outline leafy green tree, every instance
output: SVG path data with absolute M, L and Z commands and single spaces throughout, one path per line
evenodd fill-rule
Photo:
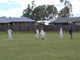
M 30 5 L 28 5 L 28 6 L 23 12 L 23 16 L 30 18 L 31 18 L 32 10 L 30 7 Z
M 1 18 L 6 18 L 6 16 L 1 16 L 3 17 L 0 17 Z
M 72 4 L 67 0 L 60 0 L 61 4 L 63 1 L 66 8 L 67 7 L 69 8 L 69 16 L 67 17 L 70 17 L 72 13 L 71 14 L 72 10 Z M 66 9 L 65 8 L 64 13 L 66 15 L 67 11 L 66 13 Z M 66 16 L 65 16 L 65 17 L 66 17 Z
M 49 19 L 53 17 L 57 14 L 57 8 L 53 5 L 43 5 L 36 7 L 33 11 L 32 13 L 33 19 L 38 20 L 42 20 Z
M 32 13 L 33 19 L 37 20 L 41 20 L 44 19 L 45 15 L 45 12 L 46 6 L 44 5 L 40 6 L 39 6 L 34 9 Z
M 57 8 L 53 5 L 48 5 L 48 7 L 46 9 L 46 17 L 48 17 L 48 19 L 55 17 L 57 14 Z
M 23 12 L 23 16 L 33 19 L 38 20 L 44 20 L 52 18 L 56 16 L 57 12 L 57 8 L 53 5 L 44 5 L 38 6 L 33 9 L 32 10 L 32 6 L 31 8 L 29 4 L 28 6 Z
M 63 10 L 62 8 L 60 12 L 59 10 L 59 15 L 58 13 L 59 17 L 69 17 L 69 8 L 68 7 L 64 7 Z
M 32 3 L 31 9 L 33 10 L 34 9 L 36 5 L 34 0 L 30 3 Z

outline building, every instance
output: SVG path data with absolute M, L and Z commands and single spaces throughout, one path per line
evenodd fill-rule
M 75 17 L 67 18 L 69 17 L 65 18 L 60 18 L 50 23 L 50 25 L 67 25 L 71 22 L 75 25 L 80 25 L 80 17 Z
M 22 17 L 18 18 L 0 18 L 0 25 L 33 25 L 36 21 L 26 17 Z
M 6 25 L 10 24 L 10 20 L 7 18 L 0 18 L 0 25 Z

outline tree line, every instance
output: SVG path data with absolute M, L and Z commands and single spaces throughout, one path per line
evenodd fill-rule
M 61 3 L 64 3 L 64 8 L 62 8 L 59 12 L 57 9 L 54 5 L 42 5 L 35 7 L 35 1 L 32 1 L 32 5 L 28 4 L 28 6 L 23 12 L 23 16 L 36 20 L 47 20 L 52 19 L 57 16 L 58 17 L 71 17 L 72 15 L 72 4 L 67 0 L 60 0 Z

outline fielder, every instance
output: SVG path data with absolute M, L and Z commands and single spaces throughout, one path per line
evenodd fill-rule
M 8 29 L 8 38 L 11 39 L 12 39 L 12 33 L 11 35 L 12 30 L 10 29 Z
M 63 31 L 61 27 L 60 30 L 60 38 L 63 38 Z
M 37 28 L 35 31 L 35 38 L 38 39 L 39 39 L 39 30 Z
M 41 28 L 41 32 L 40 33 L 42 37 L 42 40 L 46 39 L 45 38 L 45 33 L 43 29 L 44 28 Z
M 71 40 L 73 38 L 72 31 L 73 33 L 72 29 L 73 31 L 73 26 L 71 21 L 69 25 L 69 30 L 70 38 Z

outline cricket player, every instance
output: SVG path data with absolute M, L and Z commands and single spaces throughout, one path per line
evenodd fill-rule
M 73 27 L 72 22 L 70 22 L 69 29 L 70 39 L 74 38 L 73 37 L 72 33 L 72 29 Z
M 12 33 L 11 35 L 12 30 L 10 29 L 8 29 L 8 38 L 11 39 L 12 39 Z
M 39 30 L 37 28 L 35 31 L 35 38 L 38 39 L 39 39 Z
M 60 37 L 63 38 L 63 31 L 61 27 L 60 30 Z
M 45 33 L 43 29 L 44 28 L 41 28 L 41 32 L 40 33 L 42 37 L 42 40 L 46 39 L 45 38 Z

